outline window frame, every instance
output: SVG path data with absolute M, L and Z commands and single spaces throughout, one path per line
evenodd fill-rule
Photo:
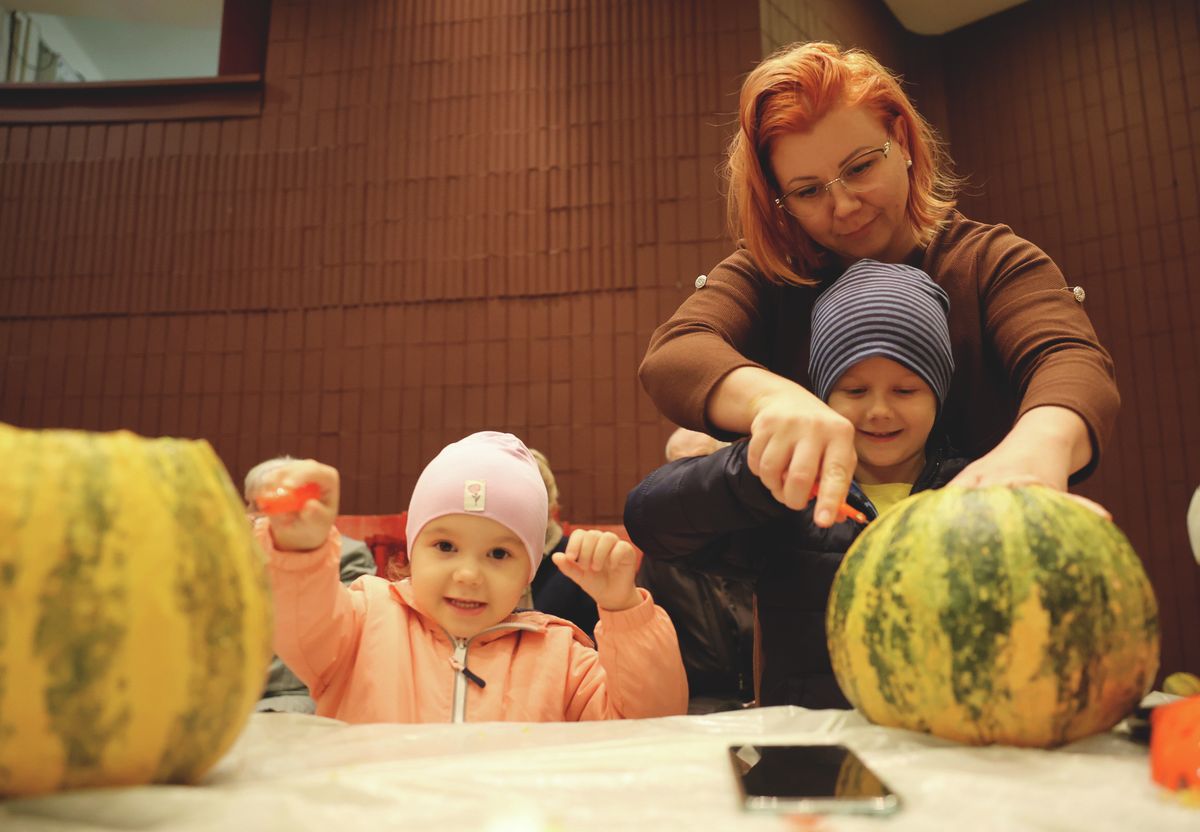
M 193 119 L 260 115 L 262 110 L 265 66 L 270 16 L 270 0 L 223 0 L 218 75 L 208 77 L 65 83 L 0 83 L 0 124 L 102 122 Z

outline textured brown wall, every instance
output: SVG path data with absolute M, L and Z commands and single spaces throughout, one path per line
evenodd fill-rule
M 1109 505 L 1147 567 L 1160 602 L 1164 670 L 1200 669 L 1200 572 L 1190 553 L 1184 518 L 1190 496 L 1200 482 L 1200 436 L 1193 428 L 1200 410 L 1200 291 L 1194 283 L 1200 251 L 1200 6 L 1187 0 L 1091 2 L 1087 0 L 1035 0 L 947 37 L 943 45 L 952 150 L 961 172 L 970 174 L 979 193 L 962 201 L 964 213 L 985 221 L 1004 222 L 1048 251 L 1072 283 L 1087 291 L 1086 306 L 1102 340 L 1113 355 L 1123 402 L 1117 429 L 1098 473 L 1078 490 Z
M 618 522 L 626 490 L 659 461 L 668 429 L 638 385 L 635 368 L 652 329 L 673 309 L 697 273 L 729 251 L 715 177 L 737 80 L 759 55 L 757 8 L 723 2 L 373 2 L 277 2 L 272 6 L 265 109 L 261 118 L 82 126 L 0 127 L 0 305 L 1 419 L 28 426 L 64 426 L 210 438 L 235 476 L 277 452 L 318 456 L 343 470 L 345 512 L 370 513 L 401 510 L 421 467 L 445 443 L 481 427 L 511 430 L 548 454 L 560 479 L 566 518 Z
M 802 37 L 864 45 L 905 75 L 923 112 L 949 136 L 953 155 L 979 188 L 962 206 L 979 219 L 1004 221 L 1045 248 L 1089 294 L 1088 309 L 1116 359 L 1125 405 L 1111 452 L 1085 491 L 1110 505 L 1147 563 L 1163 606 L 1164 668 L 1200 670 L 1200 584 L 1187 552 L 1181 513 L 1200 476 L 1200 441 L 1188 427 L 1198 411 L 1196 270 L 1200 63 L 1196 4 L 1179 0 L 1036 0 L 944 38 L 919 38 L 901 31 L 880 0 L 424 2 L 278 0 L 272 8 L 265 111 L 259 119 L 0 128 L 0 419 L 27 426 L 64 426 L 207 437 L 237 477 L 256 461 L 283 451 L 322 458 L 343 469 L 346 513 L 390 512 L 402 508 L 421 465 L 447 441 L 484 426 L 511 430 L 547 452 L 560 478 L 566 518 L 618 521 L 625 491 L 658 462 L 669 429 L 637 384 L 635 370 L 650 332 L 728 249 L 715 173 L 734 108 L 738 79 L 763 51 Z

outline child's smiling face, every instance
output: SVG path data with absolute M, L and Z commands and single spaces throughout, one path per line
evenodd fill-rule
M 855 426 L 855 448 L 858 458 L 855 476 L 858 481 L 868 484 L 914 482 L 925 462 L 924 448 L 937 414 L 937 397 L 922 377 L 896 361 L 880 356 L 873 356 L 855 364 L 838 379 L 828 397 L 828 405 Z
M 456 638 L 469 638 L 507 618 L 513 611 L 530 580 L 530 560 L 520 539 L 504 525 L 490 518 L 459 513 L 435 518 L 420 530 L 410 549 L 411 582 L 417 607 Z

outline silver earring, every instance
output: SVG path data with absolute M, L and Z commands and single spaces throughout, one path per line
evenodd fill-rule
M 907 168 L 911 168 L 913 163 L 911 159 L 906 159 L 906 166 Z

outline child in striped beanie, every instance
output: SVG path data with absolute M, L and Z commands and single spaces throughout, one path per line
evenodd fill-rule
M 926 445 L 949 387 L 954 367 L 948 324 L 949 297 L 925 272 L 911 266 L 862 260 L 854 264 L 826 290 L 813 306 L 809 371 L 814 393 L 855 426 L 856 482 L 879 511 L 906 497 L 926 466 Z
M 760 704 L 786 704 L 818 709 L 851 707 L 832 671 L 825 625 L 831 589 L 846 552 L 867 526 L 856 518 L 818 527 L 814 518 L 815 503 L 796 511 L 777 500 L 750 466 L 748 437 L 703 456 L 677 460 L 656 470 L 630 492 L 624 516 L 626 530 L 650 557 L 745 577 L 754 583 L 755 648 L 762 674 L 755 684 Z M 946 293 L 919 269 L 864 260 L 851 266 L 813 301 L 809 372 L 810 389 L 854 426 L 857 463 L 845 502 L 869 522 L 910 493 L 946 486 L 969 462 L 952 457 L 943 441 L 929 441 L 941 406 L 947 397 L 954 366 L 947 320 L 949 303 Z

